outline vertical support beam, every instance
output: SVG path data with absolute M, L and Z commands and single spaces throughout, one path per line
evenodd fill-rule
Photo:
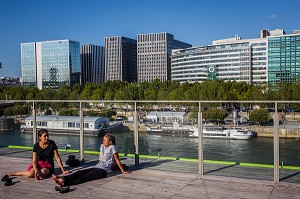
M 82 106 L 82 102 L 80 100 L 80 112 L 79 110 L 80 118 L 80 161 L 83 162 L 84 160 L 84 132 L 83 127 L 84 129 L 84 123 L 83 125 L 84 121 L 83 114 Z
M 33 100 L 33 108 L 32 112 L 33 118 L 33 146 L 37 141 L 37 132 L 36 129 L 37 131 L 36 126 L 36 112 L 35 107 L 35 103 Z
M 274 139 L 274 181 L 275 183 L 279 182 L 279 116 L 277 112 L 277 102 L 275 102 L 275 112 L 273 116 L 274 128 L 274 135 L 273 133 Z
M 136 101 L 135 103 L 134 120 L 134 136 L 135 152 L 135 166 L 137 170 L 139 167 L 139 134 L 138 129 L 139 131 L 138 122 L 137 110 Z
M 199 105 L 198 120 L 198 148 L 199 164 L 199 173 L 200 175 L 204 175 L 204 171 L 203 156 L 203 121 L 201 109 L 201 104 L 199 101 Z

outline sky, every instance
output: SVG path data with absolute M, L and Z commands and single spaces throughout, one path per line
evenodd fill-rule
M 146 33 L 168 32 L 174 35 L 175 39 L 189 43 L 195 46 L 202 46 L 211 44 L 213 40 L 225 39 L 233 37 L 237 34 L 243 38 L 258 38 L 261 29 L 284 29 L 288 34 L 295 30 L 300 30 L 300 14 L 299 10 L 300 0 L 247 0 L 151 0 L 37 0 L 0 0 L 0 61 L 2 65 L 0 72 L 0 77 L 21 77 L 20 44 L 27 42 L 36 42 L 50 40 L 68 39 L 79 41 L 81 45 L 85 44 L 104 45 L 104 37 L 117 36 L 123 36 L 135 39 L 137 34 Z

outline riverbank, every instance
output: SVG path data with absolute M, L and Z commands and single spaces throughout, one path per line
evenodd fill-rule
M 280 129 L 279 132 L 279 137 L 282 138 L 299 139 L 300 139 L 300 130 L 298 129 Z M 272 138 L 274 134 L 274 128 L 266 127 L 255 127 L 250 129 L 256 132 L 258 137 L 270 137 Z
M 257 137 L 268 137 L 272 138 L 274 133 L 274 127 L 272 126 L 263 126 L 254 125 L 250 126 L 241 126 L 239 127 L 245 130 L 249 130 L 253 131 L 257 133 Z M 280 129 L 279 132 L 279 137 L 281 138 L 300 139 L 300 129 Z M 132 131 L 134 131 L 134 123 L 123 123 L 123 126 L 129 130 Z M 147 127 L 146 125 L 142 123 L 143 124 L 139 124 L 139 132 L 145 132 L 147 131 Z

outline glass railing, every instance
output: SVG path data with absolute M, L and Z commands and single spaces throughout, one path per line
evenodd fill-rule
M 50 137 L 62 151 L 78 152 L 78 157 L 84 158 L 86 154 L 97 154 L 102 141 L 102 137 L 107 133 L 112 133 L 116 138 L 116 145 L 121 157 L 131 159 L 132 166 L 139 167 L 148 167 L 165 170 L 189 172 L 204 174 L 226 175 L 239 177 L 264 179 L 277 181 L 281 179 L 285 180 L 300 181 L 294 173 L 300 170 L 299 148 L 300 132 L 300 113 L 297 108 L 300 102 L 294 101 L 148 101 L 59 101 L 52 100 L 21 101 L 1 101 L 0 103 L 13 103 L 4 109 L 4 115 L 1 119 L 3 129 L 0 135 L 0 146 L 32 146 L 34 138 L 33 134 L 34 124 L 36 124 L 36 130 L 43 128 L 48 128 Z M 278 140 L 273 134 L 278 128 Z M 80 110 L 82 110 L 83 120 L 80 120 Z M 7 118 L 13 118 L 13 122 L 7 120 Z M 201 118 L 199 118 L 199 110 L 201 110 Z M 79 136 L 82 130 L 83 137 Z M 80 153 L 83 149 L 85 153 Z M 274 164 L 275 160 L 279 164 Z

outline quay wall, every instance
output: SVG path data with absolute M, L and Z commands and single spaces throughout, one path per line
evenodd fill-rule
M 295 138 L 300 139 L 300 130 L 298 129 L 280 129 L 279 132 L 279 137 L 282 138 Z M 252 130 L 256 132 L 258 137 L 273 137 L 274 129 L 275 128 L 269 127 L 259 127 L 257 128 L 252 128 Z

